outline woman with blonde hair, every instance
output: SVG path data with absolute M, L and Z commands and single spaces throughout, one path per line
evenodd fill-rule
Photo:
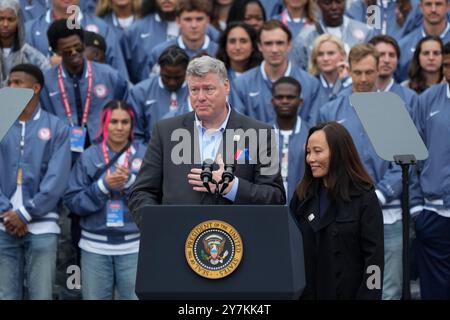
M 104 19 L 106 23 L 113 27 L 113 29 L 117 31 L 121 34 L 125 30 L 129 28 L 141 14 L 142 0 L 98 0 L 96 8 L 96 15 Z
M 317 77 L 327 93 L 330 101 L 331 100 L 335 99 L 339 92 L 351 84 L 351 79 L 348 75 L 348 65 L 346 61 L 346 54 L 343 42 L 333 35 L 329 34 L 323 34 L 317 38 L 314 42 L 309 63 L 309 72 Z

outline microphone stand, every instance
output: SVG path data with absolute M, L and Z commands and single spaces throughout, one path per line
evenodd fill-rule
M 213 179 L 213 183 L 214 183 L 216 187 L 215 192 L 215 204 L 219 204 L 219 195 L 220 197 L 221 193 L 219 193 L 219 183 L 214 180 Z
M 222 174 L 221 180 L 217 182 L 212 175 L 212 168 L 211 163 L 205 162 L 202 169 L 201 177 L 204 186 L 210 194 L 214 194 L 214 199 L 215 204 L 219 204 L 219 196 L 221 196 L 225 190 L 229 185 L 229 183 L 233 181 L 234 177 L 234 165 L 226 165 L 225 171 Z M 216 187 L 214 193 L 211 190 L 209 183 L 213 183 Z M 219 184 L 222 184 L 222 186 L 219 190 Z
M 397 164 L 401 166 L 402 172 L 402 195 L 401 199 L 402 215 L 402 228 L 403 226 L 402 234 L 403 236 L 402 241 L 403 247 L 402 251 L 403 277 L 402 296 L 402 300 L 411 300 L 410 281 L 410 268 L 409 245 L 409 231 L 410 223 L 409 200 L 409 166 L 416 164 L 416 159 L 414 155 L 394 155 L 394 160 Z
M 213 179 L 210 179 L 212 180 L 208 182 L 204 182 L 203 184 L 207 190 L 209 194 L 215 195 L 214 196 L 214 200 L 215 204 L 219 204 L 219 197 L 221 194 L 221 192 L 219 192 L 219 183 Z M 211 190 L 209 183 L 213 183 L 216 187 L 214 193 Z

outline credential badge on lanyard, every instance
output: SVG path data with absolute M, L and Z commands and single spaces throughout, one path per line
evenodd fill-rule
M 84 147 L 86 139 L 87 132 L 87 128 L 88 116 L 90 110 L 92 90 L 93 83 L 92 68 L 92 63 L 88 61 L 87 65 L 88 77 L 88 86 L 86 98 L 81 125 L 75 125 L 73 119 L 73 115 L 70 103 L 64 85 L 62 74 L 62 66 L 59 66 L 58 71 L 58 84 L 65 110 L 67 118 L 68 118 L 71 126 L 71 151 L 80 153 L 84 151 Z

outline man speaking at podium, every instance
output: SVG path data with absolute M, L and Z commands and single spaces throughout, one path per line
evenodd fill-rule
M 236 112 L 228 103 L 226 98 L 229 93 L 230 85 L 224 63 L 207 55 L 191 60 L 188 66 L 186 76 L 189 89 L 189 99 L 194 111 L 183 115 L 158 122 L 153 129 L 149 145 L 141 168 L 129 198 L 129 207 L 139 227 L 141 223 L 140 209 L 145 206 L 161 204 L 165 205 L 184 204 L 190 205 L 207 204 L 256 204 L 285 205 L 285 193 L 279 168 L 278 154 L 274 136 L 270 126 Z M 233 175 L 231 181 L 224 187 L 224 170 Z M 215 166 L 204 165 L 214 159 Z M 213 179 L 219 184 L 211 183 Z

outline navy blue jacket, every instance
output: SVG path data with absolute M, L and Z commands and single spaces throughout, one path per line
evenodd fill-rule
M 106 243 L 113 244 L 118 244 L 136 240 L 136 238 L 128 239 L 127 235 L 139 233 L 139 231 L 131 216 L 127 206 L 127 198 L 132 185 L 140 168 L 146 149 L 144 145 L 137 143 L 132 143 L 132 151 L 128 161 L 130 172 L 130 178 L 119 198 L 124 201 L 124 226 L 120 227 L 108 227 L 106 224 L 106 203 L 119 192 L 109 189 L 105 180 L 106 171 L 97 179 L 94 177 L 105 167 L 105 161 L 103 157 L 101 142 L 89 147 L 78 159 L 71 173 L 67 190 L 64 196 L 64 201 L 70 210 L 81 217 L 81 229 L 91 234 L 108 237 Z M 126 154 L 125 151 L 117 161 L 122 165 Z M 116 153 L 108 148 L 109 159 L 113 158 Z M 109 168 L 114 171 L 115 166 L 113 165 Z M 96 239 L 89 238 L 94 242 Z
M 167 29 L 168 25 L 167 21 L 162 20 L 158 14 L 150 14 L 136 21 L 129 29 L 124 32 L 120 45 L 127 64 L 130 80 L 134 83 L 144 80 L 148 77 L 148 74 L 143 75 L 142 66 L 146 65 L 152 50 L 158 45 L 169 40 L 173 40 L 175 37 L 171 38 L 167 33 Z M 215 42 L 217 42 L 219 38 L 219 33 L 214 27 L 209 26 L 207 30 L 207 35 Z
M 152 77 L 139 83 L 129 90 L 126 100 L 132 105 L 136 113 L 135 137 L 140 140 L 148 144 L 153 125 L 171 111 L 176 112 L 176 110 L 171 110 L 170 106 L 171 102 L 171 93 L 164 85 L 160 77 Z M 183 85 L 176 93 L 178 109 L 182 109 L 187 103 L 188 95 L 188 89 L 185 82 Z
M 234 82 L 234 89 L 230 93 L 230 104 L 234 106 L 239 111 L 258 120 L 268 123 L 273 123 L 275 116 L 271 101 L 272 97 L 271 89 L 273 84 L 268 78 L 264 70 L 265 61 L 260 66 L 252 69 L 239 76 Z M 302 87 L 302 96 L 304 100 L 304 104 L 299 110 L 299 114 L 302 119 L 311 124 L 315 123 L 319 109 L 328 99 L 322 87 L 317 79 L 306 72 L 295 67 L 290 62 L 284 76 L 290 76 L 299 81 Z
M 126 80 L 115 70 L 108 65 L 94 62 L 89 62 L 92 63 L 93 77 L 93 84 L 91 105 L 87 125 L 89 136 L 91 140 L 95 138 L 100 127 L 100 116 L 103 108 L 111 99 L 123 99 L 127 93 L 128 84 Z M 68 123 L 71 123 L 67 117 L 58 84 L 58 67 L 54 66 L 45 73 L 45 84 L 40 97 L 41 103 L 46 110 L 56 115 Z M 79 125 L 77 115 L 75 95 L 71 78 L 67 74 L 67 72 L 63 66 L 63 80 L 73 115 L 72 119 L 74 124 Z M 87 60 L 85 60 L 83 74 L 80 80 L 80 88 L 83 110 L 88 88 L 87 69 Z
M 119 71 L 124 78 L 128 80 L 128 73 L 124 58 L 120 47 L 119 38 L 114 30 L 101 19 L 88 13 L 83 12 L 80 19 L 80 24 L 85 30 L 98 33 L 103 36 L 107 45 L 106 56 L 106 63 Z M 52 54 L 49 45 L 47 35 L 47 30 L 52 21 L 50 9 L 45 14 L 34 20 L 27 22 L 25 26 L 26 30 L 26 41 L 49 58 Z
M 419 96 L 419 107 L 415 110 L 414 119 L 418 130 L 429 152 L 429 156 L 422 164 L 420 175 L 420 186 L 424 198 L 430 200 L 437 200 L 441 203 L 427 204 L 437 209 L 450 208 L 450 144 L 448 143 L 450 135 L 450 91 L 448 83 L 442 83 L 431 87 Z
M 21 156 L 20 144 L 22 133 L 22 124 L 17 120 L 0 143 L 0 199 L 0 214 L 12 209 L 11 199 L 17 188 L 17 173 L 20 165 L 23 172 L 22 184 L 23 206 L 17 210 L 20 217 L 26 223 L 33 224 L 45 221 L 52 221 L 56 224 L 58 220 L 57 213 L 57 205 L 65 190 L 68 182 L 71 160 L 69 128 L 65 123 L 53 115 L 44 111 L 38 106 L 31 119 L 25 122 L 25 139 L 23 156 Z

